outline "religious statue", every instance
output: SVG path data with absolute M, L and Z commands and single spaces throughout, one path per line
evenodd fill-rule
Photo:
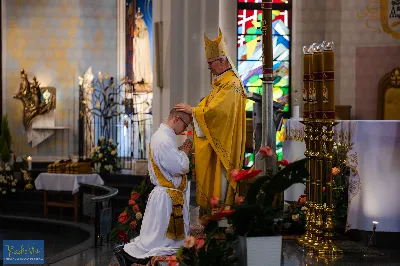
M 133 36 L 134 34 L 133 43 L 133 47 L 134 51 L 133 56 L 133 75 L 135 84 L 152 84 L 153 78 L 150 51 L 150 42 L 148 29 L 144 19 L 143 18 L 144 15 L 141 12 L 139 7 L 138 11 L 135 16 L 135 22 Z
M 245 149 L 246 135 L 246 96 L 244 87 L 234 65 L 229 56 L 222 34 L 221 30 L 219 30 L 219 36 L 212 41 L 204 34 L 205 46 L 205 52 L 209 68 L 214 76 L 212 87 L 213 88 L 209 95 L 202 100 L 198 106 L 193 108 L 185 104 L 179 104 L 174 107 L 179 111 L 183 111 L 193 115 L 195 129 L 194 142 L 194 151 L 196 179 L 196 184 L 197 188 L 196 195 L 197 203 L 204 209 L 210 209 L 209 201 L 211 197 L 215 196 L 226 202 L 227 206 L 233 204 L 236 190 L 236 183 L 231 180 L 230 172 L 235 169 L 241 169 L 243 165 Z
M 24 69 L 20 69 L 21 82 L 20 87 L 18 93 L 12 98 L 18 99 L 22 101 L 24 107 L 23 116 L 23 120 L 24 126 L 27 131 L 32 122 L 37 116 L 42 115 L 47 113 L 51 110 L 55 109 L 56 105 L 56 89 L 53 87 L 46 87 L 40 88 L 40 84 L 34 76 L 32 84 L 28 79 L 27 74 Z

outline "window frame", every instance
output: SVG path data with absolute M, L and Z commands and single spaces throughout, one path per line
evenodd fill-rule
M 292 82 L 292 41 L 291 35 L 292 37 L 292 0 L 287 0 L 287 3 L 272 3 L 272 10 L 283 10 L 288 11 L 288 17 L 289 15 L 288 21 L 289 35 L 289 79 L 288 102 L 288 107 L 289 105 L 288 111 L 284 114 L 283 118 L 290 118 L 291 116 L 292 106 L 291 102 Z M 261 10 L 262 3 L 249 3 L 241 2 L 237 1 L 237 17 L 240 10 L 246 9 L 247 10 Z M 246 118 L 253 118 L 253 111 L 246 111 Z M 237 40 L 239 36 L 244 34 L 239 34 L 238 29 L 238 25 L 236 25 L 237 31 L 236 38 Z M 239 50 L 237 47 L 236 52 L 236 59 L 239 55 Z M 246 61 L 259 61 L 257 60 L 243 60 Z M 239 60 L 235 63 L 238 64 Z M 253 35 L 251 34 L 245 34 L 248 35 Z M 258 33 L 254 35 L 259 35 Z

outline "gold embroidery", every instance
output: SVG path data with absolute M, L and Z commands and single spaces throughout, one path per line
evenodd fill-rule
M 176 189 L 172 182 L 166 179 L 153 159 L 151 152 L 150 145 L 149 146 L 149 155 L 154 172 L 158 181 L 162 187 L 166 188 L 166 192 L 168 193 L 171 198 L 172 202 L 172 210 L 166 234 L 168 238 L 179 241 L 185 238 L 184 224 L 183 215 L 184 197 L 183 192 L 186 188 L 186 175 L 182 175 L 182 181 Z

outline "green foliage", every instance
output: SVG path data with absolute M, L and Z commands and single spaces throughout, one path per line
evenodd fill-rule
M 206 237 L 204 244 L 200 247 L 197 246 L 197 243 L 192 247 L 189 248 L 181 247 L 176 255 L 180 265 L 187 266 L 208 266 L 212 265 L 221 266 L 229 266 L 234 264 L 237 260 L 234 254 L 235 249 L 237 244 L 237 239 L 231 234 L 225 234 L 218 226 L 218 221 L 212 221 L 205 227 Z M 220 235 L 224 237 L 224 239 L 219 239 Z
M 242 205 L 235 207 L 236 212 L 232 216 L 232 223 L 235 228 L 236 234 L 244 236 L 269 236 L 274 235 L 274 219 L 280 216 L 281 210 L 277 205 L 276 199 L 277 193 L 282 193 L 291 186 L 296 183 L 303 183 L 308 176 L 307 165 L 307 159 L 302 159 L 291 164 L 281 170 L 271 178 L 271 176 L 262 176 L 256 179 L 249 187 L 246 198 L 246 202 Z
M 146 177 L 139 186 L 133 189 L 131 193 L 129 202 L 128 203 L 128 207 L 124 209 L 130 219 L 123 223 L 119 222 L 115 225 L 110 234 L 110 241 L 118 244 L 122 242 L 118 235 L 120 231 L 124 231 L 128 238 L 128 240 L 132 239 L 139 234 L 141 226 L 143 221 L 143 217 L 145 210 L 148 198 L 148 196 L 153 188 L 153 185 L 146 180 L 150 177 Z M 134 209 L 135 204 L 138 206 Z M 134 225 L 132 224 L 134 221 Z

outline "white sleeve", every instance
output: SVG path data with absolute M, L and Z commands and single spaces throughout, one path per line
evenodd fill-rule
M 182 151 L 181 151 L 175 146 L 169 143 L 165 143 L 159 147 L 159 153 L 158 153 L 160 165 L 169 173 L 172 175 L 182 174 L 186 174 L 189 170 L 189 163 L 190 163 L 187 155 Z
M 205 137 L 205 136 L 198 124 L 195 118 L 193 116 L 193 120 L 195 129 L 196 136 L 202 138 L 200 137 Z

